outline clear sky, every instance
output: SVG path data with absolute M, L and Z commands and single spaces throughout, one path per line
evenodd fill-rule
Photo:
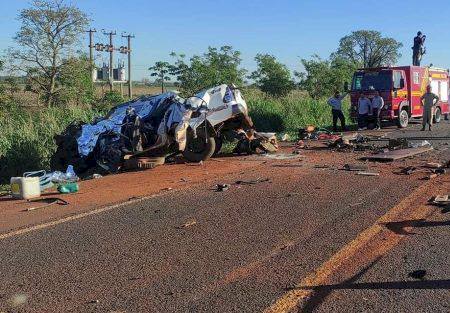
M 170 60 L 169 53 L 173 51 L 186 53 L 188 56 L 204 52 L 208 46 L 230 45 L 242 52 L 243 67 L 253 70 L 255 66 L 253 58 L 258 53 L 271 53 L 293 70 L 301 70 L 299 58 L 308 58 L 315 53 L 325 58 L 337 48 L 339 39 L 354 30 L 369 29 L 381 31 L 383 35 L 393 37 L 404 44 L 402 51 L 403 56 L 399 64 L 411 64 L 412 39 L 418 30 L 422 30 L 428 37 L 426 46 L 429 53 L 424 57 L 424 63 L 447 68 L 450 67 L 450 5 L 448 0 L 435 0 L 427 2 L 416 0 L 366 0 L 362 1 L 340 0 L 193 0 L 169 0 L 163 1 L 143 0 L 114 1 L 110 0 L 72 0 L 71 2 L 87 13 L 92 20 L 92 26 L 98 30 L 116 30 L 119 35 L 123 30 L 135 34 L 133 72 L 136 80 L 148 76 L 148 67 L 158 60 Z M 0 51 L 12 45 L 12 38 L 20 26 L 16 19 L 20 9 L 27 7 L 30 1 L 25 0 L 0 0 Z M 107 37 L 97 32 L 95 41 L 107 43 Z M 125 41 L 117 35 L 115 41 L 116 46 L 125 45 Z M 87 50 L 87 33 L 81 48 Z M 103 59 L 107 62 L 108 55 L 104 52 Z

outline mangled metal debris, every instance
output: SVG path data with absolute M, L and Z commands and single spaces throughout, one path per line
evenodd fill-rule
M 279 149 L 273 134 L 256 133 L 249 115 L 246 103 L 237 87 L 230 85 L 221 85 L 201 92 L 190 98 L 184 99 L 172 92 L 154 96 L 144 96 L 114 107 L 105 117 L 95 120 L 92 124 L 72 123 L 61 135 L 54 137 L 58 148 L 52 159 L 52 168 L 57 169 L 65 168 L 69 164 L 73 164 L 77 173 L 88 176 L 90 171 L 102 169 L 106 173 L 115 173 L 124 168 L 152 168 L 162 163 L 148 158 L 163 158 L 180 153 L 190 162 L 200 162 L 209 158 L 220 151 L 224 138 L 238 138 L 247 145 L 245 152 L 252 153 L 258 149 L 268 153 Z
M 412 148 L 402 149 L 389 151 L 368 156 L 366 156 L 362 158 L 363 160 L 380 161 L 392 161 L 404 158 L 410 157 L 427 152 L 433 150 L 433 146 L 423 146 L 425 147 Z
M 368 166 L 364 164 L 344 164 L 343 169 L 347 171 L 366 171 L 368 170 Z
M 253 154 L 259 151 L 266 153 L 273 153 L 278 151 L 278 146 L 277 139 L 275 133 L 271 133 L 251 132 L 240 131 L 238 135 L 239 136 L 239 140 L 235 148 L 234 147 L 233 153 L 240 154 Z

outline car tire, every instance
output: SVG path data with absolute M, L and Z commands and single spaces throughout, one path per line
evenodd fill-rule
M 435 111 L 434 117 L 433 118 L 433 122 L 436 123 L 436 124 L 441 122 L 442 118 L 441 110 L 438 106 Z
M 401 128 L 405 128 L 408 126 L 409 122 L 409 115 L 406 109 L 402 109 L 399 114 L 397 121 L 398 127 Z
M 183 153 L 185 159 L 190 162 L 197 162 L 204 161 L 208 159 L 213 155 L 216 150 L 215 138 L 209 136 L 205 137 L 205 133 L 200 131 L 195 139 L 191 131 L 188 131 L 187 141 L 186 148 Z

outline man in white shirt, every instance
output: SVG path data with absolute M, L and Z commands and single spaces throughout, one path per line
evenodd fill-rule
M 347 93 L 340 95 L 339 91 L 335 91 L 334 97 L 329 98 L 328 102 L 327 103 L 331 106 L 332 110 L 333 126 L 333 131 L 336 132 L 337 130 L 337 121 L 339 118 L 341 125 L 342 131 L 346 131 L 345 119 L 344 115 L 342 111 L 342 100 L 346 97 Z
M 367 121 L 369 113 L 371 109 L 372 104 L 370 100 L 366 97 L 365 93 L 361 93 L 360 97 L 358 101 L 358 130 L 363 130 L 367 129 Z
M 372 114 L 375 119 L 376 125 L 375 129 L 377 130 L 381 129 L 381 125 L 380 114 L 381 110 L 384 106 L 384 99 L 381 97 L 379 92 L 377 91 L 375 96 L 372 100 L 372 107 L 371 105 L 372 110 Z

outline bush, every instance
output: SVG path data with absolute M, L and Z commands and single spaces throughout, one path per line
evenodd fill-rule
M 295 137 L 299 129 L 309 125 L 314 125 L 318 127 L 329 127 L 332 123 L 331 109 L 327 103 L 327 99 L 320 99 L 316 100 L 311 98 L 300 91 L 294 91 L 287 96 L 282 98 L 275 98 L 253 91 L 244 91 L 244 95 L 247 100 L 249 109 L 249 113 L 252 118 L 257 130 L 267 132 L 285 132 L 290 134 Z M 344 104 L 344 113 L 348 119 L 349 104 L 347 100 Z
M 70 122 L 79 120 L 87 122 L 91 121 L 94 117 L 104 113 L 99 111 L 85 108 L 75 107 L 62 108 L 56 107 L 52 107 L 36 110 L 29 110 L 14 104 L 9 104 L 8 106 L 0 108 L 0 154 L 0 182 L 6 183 L 13 176 L 21 175 L 26 171 L 45 169 L 49 169 L 49 161 L 56 148 L 53 137 L 63 131 Z
M 112 108 L 112 107 L 121 103 L 125 102 L 125 100 L 121 94 L 117 91 L 107 91 L 102 98 L 93 104 L 93 108 L 97 110 L 103 111 L 107 111 Z

